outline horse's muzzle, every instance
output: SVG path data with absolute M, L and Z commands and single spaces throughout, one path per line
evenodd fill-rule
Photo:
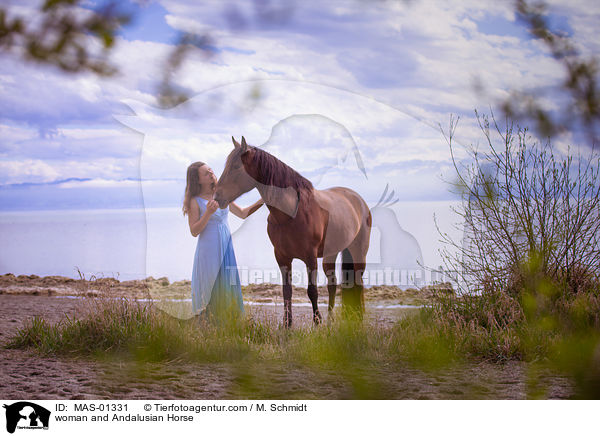
M 214 198 L 215 201 L 219 204 L 219 208 L 223 209 L 227 207 L 228 203 L 228 201 L 223 198 L 217 193 L 215 193 Z

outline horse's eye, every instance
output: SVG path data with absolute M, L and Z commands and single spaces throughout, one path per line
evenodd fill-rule
M 234 169 L 240 169 L 243 165 L 241 159 L 238 159 L 234 161 L 232 167 Z

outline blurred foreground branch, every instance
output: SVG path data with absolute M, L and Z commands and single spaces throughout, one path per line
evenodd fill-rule
M 600 137 L 600 89 L 598 85 L 598 60 L 594 57 L 586 57 L 579 52 L 568 34 L 552 28 L 550 24 L 546 3 L 541 2 L 531 3 L 525 0 L 517 0 L 515 4 L 518 19 L 526 26 L 532 36 L 542 42 L 548 49 L 553 58 L 564 68 L 564 78 L 559 87 L 555 90 L 562 103 L 558 110 L 552 110 L 544 106 L 541 100 L 544 96 L 534 91 L 512 91 L 509 97 L 501 103 L 503 111 L 509 118 L 522 120 L 525 125 L 530 122 L 543 137 L 550 137 L 565 131 L 576 132 L 580 130 L 585 134 L 589 146 L 596 146 Z
M 80 7 L 77 0 L 46 0 L 41 6 L 37 17 L 10 16 L 5 8 L 0 8 L 0 49 L 34 61 L 55 66 L 68 73 L 92 72 L 105 77 L 114 74 L 119 70 L 109 62 L 108 56 L 115 43 L 115 36 L 121 26 L 128 24 L 132 17 L 119 9 L 116 2 L 109 2 L 94 11 Z
M 70 74 L 90 72 L 102 77 L 114 76 L 119 73 L 119 66 L 111 62 L 110 56 L 116 46 L 120 32 L 135 21 L 136 13 L 132 8 L 125 10 L 121 3 L 114 1 L 106 1 L 93 10 L 88 8 L 79 0 L 44 0 L 34 15 L 23 16 L 9 13 L 8 7 L 0 7 L 0 50 L 21 59 L 55 67 Z M 198 36 L 192 33 L 182 33 L 164 63 L 162 77 L 157 85 L 158 103 L 164 106 L 173 106 L 189 98 L 189 92 L 174 85 L 174 76 L 182 67 L 187 57 L 195 50 L 206 56 L 212 54 L 212 40 L 209 35 Z

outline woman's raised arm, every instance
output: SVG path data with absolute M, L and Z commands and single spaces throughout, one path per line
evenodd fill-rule
M 189 207 L 188 217 L 188 221 L 190 229 L 191 234 L 195 237 L 199 235 L 204 229 L 209 221 L 210 217 L 216 210 L 218 206 L 216 202 L 212 200 L 207 203 L 207 209 L 204 214 L 200 215 L 200 209 L 196 199 L 191 199 Z
M 261 207 L 264 202 L 261 198 L 256 202 L 252 205 L 243 209 L 233 202 L 229 203 L 229 210 L 236 216 L 240 218 L 245 219 L 256 211 Z

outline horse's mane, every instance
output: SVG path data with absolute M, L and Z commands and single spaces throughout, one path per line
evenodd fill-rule
M 255 151 L 254 155 L 253 164 L 255 167 L 260 169 L 262 180 L 258 180 L 261 184 L 275 186 L 283 188 L 291 187 L 299 191 L 310 191 L 314 188 L 311 182 L 289 166 L 269 153 L 257 147 L 253 147 Z

